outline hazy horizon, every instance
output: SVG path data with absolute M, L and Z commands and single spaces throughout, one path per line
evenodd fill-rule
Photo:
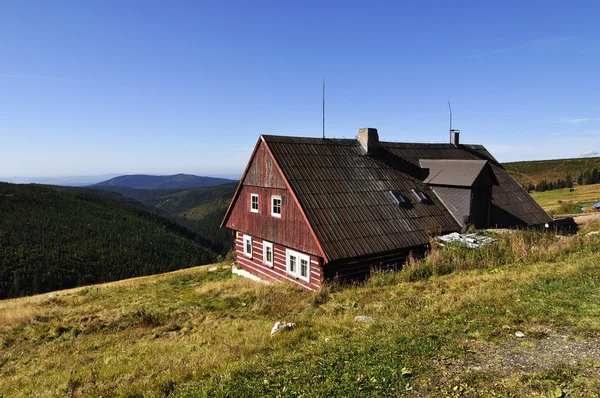
M 202 177 L 209 177 L 235 180 L 239 180 L 242 174 L 225 174 L 211 175 L 191 173 L 158 174 L 138 173 L 110 173 L 108 174 L 97 175 L 53 176 L 30 176 L 32 177 L 18 176 L 0 177 L 0 182 L 4 182 L 22 184 L 47 184 L 54 185 L 77 186 L 83 186 L 95 184 L 104 181 L 120 176 L 133 175 L 172 176 L 170 175 L 183 174 L 194 175 Z

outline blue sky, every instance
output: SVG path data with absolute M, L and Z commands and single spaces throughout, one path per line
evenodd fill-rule
M 485 144 L 500 161 L 575 157 L 600 151 L 600 3 L 596 1 L 472 1 L 371 1 L 213 1 L 36 1 L 3 2 L 0 17 L 0 176 L 50 176 L 142 173 L 167 174 L 183 172 L 207 175 L 241 174 L 259 134 L 321 136 L 321 83 L 326 79 L 327 101 L 327 136 L 353 138 L 360 127 L 377 127 L 382 141 L 435 142 L 448 141 L 448 97 L 452 102 L 454 127 L 461 130 L 461 142 Z

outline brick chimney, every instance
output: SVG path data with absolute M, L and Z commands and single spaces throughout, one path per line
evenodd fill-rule
M 371 155 L 375 153 L 379 145 L 379 138 L 378 134 L 377 129 L 373 128 L 362 128 L 358 130 L 358 135 L 357 139 L 358 141 L 364 149 L 367 155 Z

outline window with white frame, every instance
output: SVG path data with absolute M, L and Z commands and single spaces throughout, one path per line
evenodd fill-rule
M 271 215 L 275 217 L 281 217 L 281 210 L 282 200 L 281 196 L 273 196 L 271 197 L 272 201 L 272 208 Z
M 286 252 L 286 269 L 287 273 L 297 278 L 310 282 L 310 257 L 288 249 Z
M 250 203 L 251 204 L 250 211 L 254 213 L 258 213 L 259 211 L 259 198 L 258 194 L 251 194 L 250 197 L 251 200 Z
M 274 256 L 273 247 L 272 243 L 264 241 L 263 242 L 263 263 L 268 266 L 273 267 L 274 266 L 273 257 Z
M 299 275 L 301 279 L 304 279 L 308 281 L 310 277 L 310 258 L 307 256 L 301 256 L 300 258 Z
M 252 258 L 252 240 L 251 236 L 247 235 L 244 235 L 243 238 L 244 251 L 244 255 L 249 258 Z

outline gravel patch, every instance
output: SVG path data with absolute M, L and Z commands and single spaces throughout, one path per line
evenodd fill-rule
M 543 333 L 538 334 L 537 338 L 526 335 L 520 338 L 512 336 L 508 337 L 506 341 L 496 346 L 491 346 L 487 343 L 470 340 L 466 341 L 466 347 L 474 356 L 464 364 L 466 369 L 477 372 L 483 371 L 505 376 L 518 372 L 537 372 L 549 369 L 562 364 L 576 366 L 583 364 L 592 365 L 589 370 L 600 376 L 600 340 L 597 336 L 591 337 L 575 337 L 564 331 L 554 331 L 548 330 Z

